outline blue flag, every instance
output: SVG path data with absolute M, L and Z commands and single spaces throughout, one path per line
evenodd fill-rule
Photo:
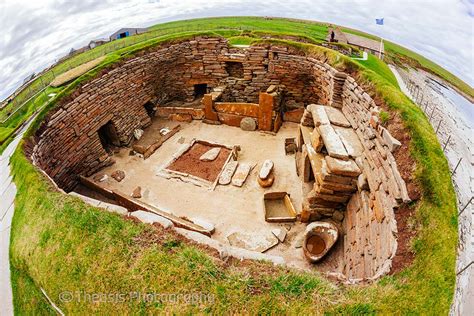
M 376 24 L 379 25 L 384 25 L 384 18 L 379 18 L 381 19 L 376 19 Z

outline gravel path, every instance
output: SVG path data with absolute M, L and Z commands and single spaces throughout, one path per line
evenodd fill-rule
M 420 106 L 424 110 L 437 134 L 439 140 L 442 146 L 446 145 L 445 153 L 452 171 L 457 168 L 452 178 L 457 195 L 459 212 L 464 209 L 458 218 L 459 230 L 459 236 L 458 255 L 456 267 L 457 274 L 455 295 L 451 309 L 451 315 L 461 315 L 468 314 L 474 310 L 474 202 L 469 203 L 474 193 L 474 105 L 446 85 L 443 80 L 421 70 L 413 70 L 407 71 L 390 66 L 392 71 L 396 77 L 402 91 Z M 413 96 L 406 85 L 413 86 L 413 82 L 420 87 L 420 92 L 412 88 Z

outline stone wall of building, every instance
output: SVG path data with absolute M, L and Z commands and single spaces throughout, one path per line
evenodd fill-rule
M 287 48 L 268 45 L 252 47 L 243 50 L 229 47 L 226 40 L 222 38 L 197 38 L 177 43 L 164 45 L 147 50 L 104 71 L 96 77 L 80 87 L 70 96 L 60 101 L 56 109 L 51 112 L 37 133 L 38 142 L 34 149 L 33 160 L 56 181 L 58 185 L 68 191 L 77 185 L 77 175 L 88 175 L 113 162 L 102 146 L 98 131 L 106 124 L 111 125 L 118 139 L 114 142 L 124 145 L 130 144 L 134 129 L 145 127 L 151 122 L 144 107 L 147 102 L 152 102 L 159 106 L 169 101 L 193 102 L 196 98 L 196 85 L 207 85 L 208 90 L 225 84 L 232 95 L 227 98 L 236 101 L 258 103 L 259 93 L 267 90 L 270 85 L 277 86 L 282 96 L 282 107 L 281 112 L 313 102 L 328 104 L 332 102 L 332 93 L 333 79 L 330 67 L 316 60 L 302 56 Z M 242 76 L 242 78 L 231 77 L 229 73 L 235 76 Z
M 102 72 L 60 102 L 55 110 L 51 112 L 37 132 L 32 157 L 33 161 L 41 168 L 62 188 L 69 192 L 77 184 L 79 175 L 89 176 L 114 161 L 105 150 L 99 133 L 106 124 L 112 130 L 119 145 L 127 145 L 131 142 L 134 129 L 146 127 L 151 122 L 144 105 L 151 102 L 158 106 L 158 114 L 163 115 L 183 112 L 196 120 L 206 117 L 201 104 L 196 102 L 196 85 L 204 85 L 207 93 L 218 87 L 225 87 L 222 91 L 220 112 L 238 105 L 227 102 L 250 103 L 248 111 L 258 109 L 259 98 L 272 84 L 278 92 L 278 102 L 273 102 L 273 114 L 294 121 L 306 111 L 301 121 L 305 128 L 300 136 L 306 139 L 308 163 L 303 162 L 304 177 L 310 178 L 306 171 L 310 162 L 332 168 L 333 158 L 353 162 L 359 172 L 348 174 L 327 172 L 312 189 L 308 205 L 307 220 L 329 218 L 339 220 L 343 227 L 345 274 L 350 279 L 371 279 L 387 272 L 396 249 L 394 210 L 400 203 L 409 201 L 405 184 L 399 173 L 392 153 L 400 145 L 378 121 L 379 110 L 372 99 L 352 78 L 313 58 L 304 56 L 290 48 L 267 45 L 243 49 L 230 48 L 224 38 L 199 38 L 149 49 Z M 312 103 L 323 105 L 328 108 L 329 122 L 322 124 L 330 127 L 320 129 L 304 106 Z M 332 156 L 333 149 L 319 146 L 324 140 L 320 133 L 327 130 L 338 137 L 345 154 Z M 170 101 L 188 102 L 187 108 L 161 107 Z M 334 110 L 340 111 L 347 121 L 347 125 Z M 189 107 L 189 102 L 194 102 L 198 107 Z M 314 107 L 313 114 L 319 111 Z M 248 117 L 259 116 L 254 113 Z

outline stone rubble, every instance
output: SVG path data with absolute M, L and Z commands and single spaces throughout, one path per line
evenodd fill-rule
M 126 176 L 124 171 L 121 170 L 118 170 L 114 171 L 111 175 L 111 177 L 117 181 L 117 182 L 121 182 L 125 177 Z

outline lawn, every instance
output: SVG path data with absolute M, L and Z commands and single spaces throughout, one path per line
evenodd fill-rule
M 14 180 L 18 188 L 11 237 L 11 258 L 16 312 L 52 313 L 38 288 L 43 288 L 61 309 L 69 314 L 156 313 L 186 313 L 307 314 L 333 313 L 338 314 L 372 313 L 391 314 L 447 314 L 454 292 L 457 231 L 456 198 L 448 165 L 432 127 L 423 112 L 400 91 L 386 64 L 370 57 L 368 61 L 354 61 L 322 47 L 279 39 L 266 41 L 295 47 L 312 56 L 325 56 L 334 67 L 356 71 L 359 82 L 368 86 L 386 103 L 390 112 L 399 112 L 412 139 L 410 153 L 417 163 L 416 178 L 423 190 L 423 197 L 417 205 L 413 224 L 418 233 L 412 245 L 416 255 L 414 264 L 395 276 L 387 276 L 369 286 L 348 286 L 333 284 L 317 273 L 300 272 L 256 262 L 222 262 L 214 258 L 208 250 L 185 241 L 171 232 L 137 223 L 86 205 L 78 199 L 55 191 L 40 172 L 35 169 L 18 148 L 12 159 Z M 127 293 L 131 291 L 186 294 L 197 293 L 211 294 L 215 301 L 199 304 L 127 301 L 119 304 L 83 302 L 61 302 L 58 295 L 65 291 L 87 293 Z M 72 92 L 78 84 L 94 77 L 101 69 L 130 56 L 139 50 L 171 40 L 182 39 L 195 35 L 187 30 L 182 32 L 140 42 L 109 54 L 102 64 L 80 77 L 64 88 L 48 103 L 27 133 L 31 136 L 42 119 L 60 98 Z M 260 27 L 272 22 L 246 17 L 241 24 L 246 27 Z M 240 36 L 233 31 L 221 30 L 215 33 L 231 37 Z M 294 22 L 297 26 L 289 27 L 292 34 L 306 22 Z M 280 32 L 292 21 L 278 21 Z M 253 37 L 245 35 L 245 40 L 237 37 L 235 43 L 242 43 Z M 322 28 L 317 24 L 308 23 L 308 27 Z M 173 23 L 167 23 L 166 27 L 172 29 Z M 237 23 L 237 18 L 227 18 Z M 214 24 L 220 27 L 221 20 Z M 204 23 L 198 20 L 191 23 Z

